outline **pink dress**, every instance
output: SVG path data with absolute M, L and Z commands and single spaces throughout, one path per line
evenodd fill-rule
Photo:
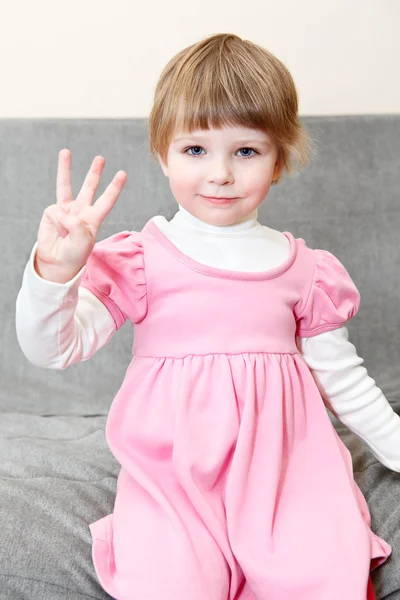
M 371 570 L 386 561 L 393 548 L 371 531 L 368 506 L 353 476 L 351 454 L 336 433 L 312 375 L 298 351 L 294 336 L 311 336 L 343 325 L 358 311 L 360 295 L 343 265 L 329 251 L 309 249 L 303 239 L 284 231 L 292 247 L 286 263 L 264 273 L 233 272 L 203 265 L 179 251 L 150 219 L 141 232 L 122 232 L 96 244 L 81 282 L 103 302 L 114 318 L 118 329 L 127 319 L 135 325 L 133 357 L 109 413 L 105 432 L 108 445 L 121 465 L 113 513 L 91 524 L 93 562 L 101 585 L 112 597 L 121 600 L 339 600 L 365 600 L 374 596 L 367 592 Z

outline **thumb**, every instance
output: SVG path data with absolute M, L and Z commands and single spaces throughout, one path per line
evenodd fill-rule
M 68 215 L 68 211 L 64 208 L 60 207 L 57 213 L 55 218 L 53 218 L 53 223 L 56 229 L 58 234 L 63 238 L 67 237 L 69 233 L 69 229 L 66 222 L 66 216 Z
M 77 246 L 81 246 L 83 242 L 85 245 L 94 243 L 97 233 L 92 226 L 90 226 L 78 216 L 64 210 L 60 210 L 58 217 L 62 227 L 68 231 L 72 243 Z

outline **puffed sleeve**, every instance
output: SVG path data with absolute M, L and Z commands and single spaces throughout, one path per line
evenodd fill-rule
M 106 307 L 114 319 L 117 330 L 121 327 L 127 319 L 136 324 L 143 320 L 147 313 L 147 288 L 145 275 L 143 246 L 140 240 L 140 233 L 124 231 L 96 243 L 88 260 L 81 280 L 80 285 L 90 290 Z
M 342 326 L 358 312 L 360 301 L 360 295 L 358 290 L 344 266 L 336 257 L 327 250 L 315 249 L 315 265 L 312 283 L 300 313 L 295 315 L 297 324 L 296 335 L 300 337 L 311 337 L 326 331 L 333 330 Z

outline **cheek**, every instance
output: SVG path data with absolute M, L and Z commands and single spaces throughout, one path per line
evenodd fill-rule
M 174 178 L 174 179 L 170 178 L 169 182 L 171 191 L 176 201 L 180 204 L 185 205 L 190 198 L 192 198 L 195 192 L 194 188 L 186 178 L 182 177 Z
M 272 178 L 271 167 L 269 163 L 262 165 L 257 165 L 257 167 L 252 169 L 248 169 L 244 172 L 241 172 L 238 179 L 248 194 L 255 194 L 257 195 L 266 191 L 270 188 Z
M 171 178 L 170 179 L 170 185 L 172 190 L 177 194 L 182 193 L 195 187 L 195 184 L 192 178 L 188 177 L 187 174 L 179 174 L 181 175 Z
M 177 193 L 179 193 L 196 187 L 200 178 L 199 177 L 198 170 L 191 168 L 191 165 L 186 163 L 184 164 L 180 163 L 179 165 L 175 164 L 173 169 L 171 169 L 169 178 L 170 182 L 171 189 Z

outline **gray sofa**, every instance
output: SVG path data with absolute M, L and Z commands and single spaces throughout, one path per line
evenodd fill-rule
M 147 149 L 147 120 L 0 120 L 0 235 L 1 275 L 0 412 L 0 600 L 71 600 L 111 598 L 100 587 L 92 565 L 89 524 L 112 512 L 119 466 L 107 446 L 104 432 L 108 411 L 130 361 L 133 331 L 127 324 L 89 361 L 59 372 L 37 368 L 27 362 L 17 343 L 14 323 L 15 303 L 25 265 L 35 239 L 43 208 L 54 202 L 58 152 L 65 147 L 72 151 L 72 179 L 74 195 L 78 192 L 94 156 L 101 154 L 106 160 L 99 195 L 119 168 L 128 172 L 128 181 L 118 202 L 102 228 L 99 240 L 123 229 L 139 229 L 156 213 L 171 218 L 177 208 L 167 181 Z M 310 117 L 303 120 L 319 146 L 319 157 L 300 174 L 273 188 L 259 212 L 260 222 L 304 238 L 310 247 L 328 249 L 342 260 L 361 292 L 361 306 L 358 315 L 348 324 L 349 334 L 367 368 L 396 411 L 400 414 L 400 241 L 400 115 L 380 116 Z M 330 415 L 335 427 L 352 454 L 355 478 L 366 498 L 372 517 L 372 529 L 392 546 L 393 551 L 387 562 L 372 573 L 377 599 L 400 599 L 400 474 L 385 468 L 369 451 L 365 444 Z

